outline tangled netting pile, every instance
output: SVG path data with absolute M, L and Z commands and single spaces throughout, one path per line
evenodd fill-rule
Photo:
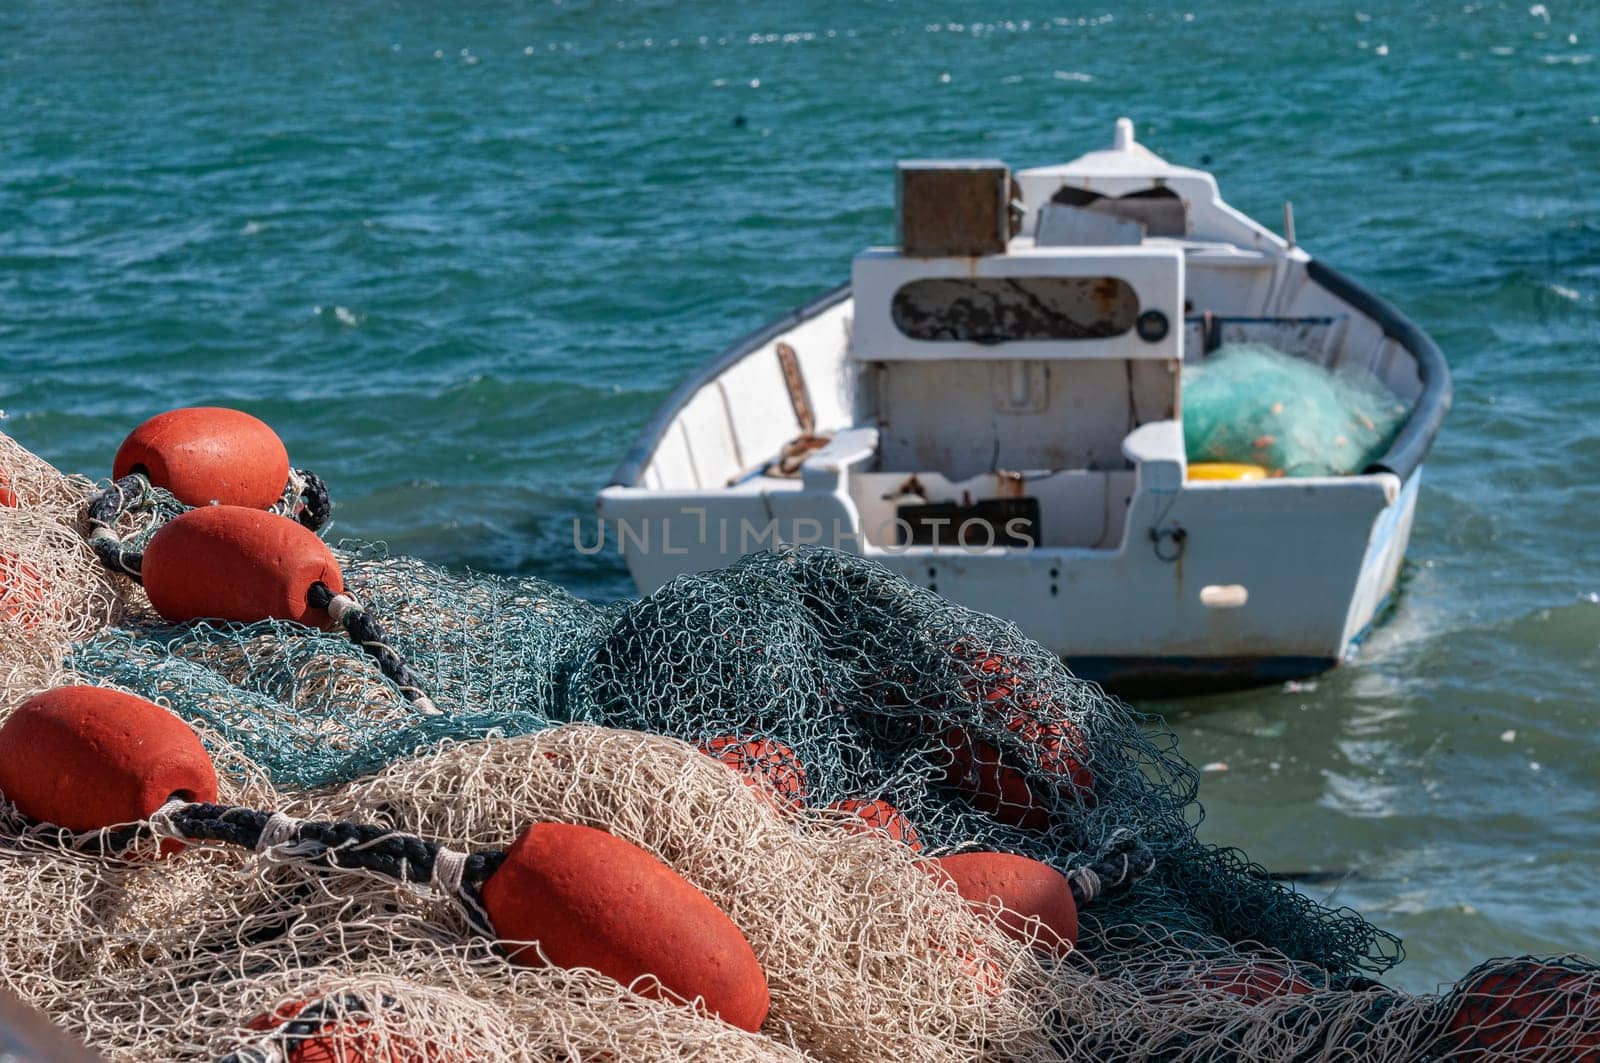
M 742 1032 L 690 1007 L 636 994 L 592 971 L 514 966 L 468 930 L 460 911 L 417 887 L 250 853 L 195 845 L 165 860 L 107 859 L 0 808 L 0 983 L 114 1059 L 268 1059 L 266 1033 L 300 1008 L 350 1009 L 351 1039 L 303 1049 L 296 1060 L 911 1060 L 1576 1058 L 1600 1039 L 1593 969 L 1575 961 L 1488 964 L 1442 996 L 1404 995 L 1371 979 L 1398 959 L 1398 942 L 1347 910 L 1329 910 L 1272 880 L 1238 853 L 1197 843 L 1196 779 L 1168 735 L 1084 681 L 1006 622 L 959 608 L 859 558 L 813 549 L 754 556 L 727 570 L 679 580 L 642 601 L 596 608 L 541 580 L 462 575 L 364 548 L 340 549 L 346 586 L 383 619 L 443 714 L 422 716 L 351 642 L 290 624 L 162 626 L 136 583 L 104 573 L 79 535 L 88 482 L 64 477 L 1 435 L 0 456 L 16 505 L 1 507 L 0 719 L 31 693 L 62 680 L 113 685 L 168 705 L 199 732 L 220 769 L 223 800 L 302 816 L 375 822 L 459 847 L 504 846 L 533 819 L 597 825 L 659 857 L 711 898 L 746 935 L 766 971 L 774 1004 L 761 1033 Z M 848 798 L 885 798 L 909 817 L 928 854 L 982 848 L 1023 852 L 1065 870 L 1090 860 L 1119 829 L 1133 832 L 1156 852 L 1156 870 L 1131 890 L 1085 907 L 1078 949 L 1060 957 L 1029 948 L 917 865 L 918 853 L 826 806 Z M 791 811 L 695 748 L 716 735 L 770 739 L 795 751 L 807 806 Z M 996 786 L 951 785 L 955 757 Z M 162 512 L 129 514 L 130 536 Z
M 1377 380 L 1350 368 L 1335 370 L 1260 343 L 1228 343 L 1211 353 L 1203 362 L 1183 367 L 1183 421 L 1189 462 L 1238 462 L 1260 465 L 1277 474 L 1291 476 L 1336 476 L 1358 473 L 1383 452 L 1408 412 Z

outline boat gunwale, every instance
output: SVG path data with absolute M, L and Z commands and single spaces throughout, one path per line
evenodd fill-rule
M 1387 336 L 1413 356 L 1423 388 L 1387 451 L 1364 468 L 1363 475 L 1390 473 L 1405 482 L 1425 460 L 1452 404 L 1453 386 L 1448 362 L 1435 341 L 1399 309 L 1341 271 L 1313 256 L 1304 262 L 1308 279 L 1377 324 Z M 619 463 L 606 487 L 635 488 L 669 427 L 698 392 L 752 352 L 851 297 L 851 284 L 847 281 L 743 336 L 684 380 L 658 408 Z
M 846 281 L 747 334 L 698 368 L 673 391 L 643 428 L 613 473 L 606 487 L 635 487 L 668 428 L 697 393 L 749 354 L 808 320 L 843 302 L 851 294 L 851 283 Z
M 1377 295 L 1346 274 L 1314 256 L 1305 262 L 1308 279 L 1379 325 L 1384 333 L 1414 357 L 1423 388 L 1386 452 L 1365 467 L 1363 474 L 1391 473 L 1406 482 L 1426 458 L 1452 404 L 1453 385 L 1448 362 L 1434 339 L 1389 301 Z

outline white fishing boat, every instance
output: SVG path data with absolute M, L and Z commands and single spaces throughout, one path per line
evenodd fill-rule
M 618 541 L 640 592 L 781 542 L 819 543 L 861 553 L 961 604 L 1012 619 L 1081 674 L 1124 689 L 1192 690 L 1300 678 L 1345 661 L 1392 596 L 1412 527 L 1423 462 L 1450 403 L 1450 371 L 1435 342 L 1388 303 L 1296 246 L 1288 204 L 1281 237 L 1225 204 L 1210 173 L 1171 165 L 1136 143 L 1131 122 L 1119 119 L 1112 149 L 1013 174 L 997 161 L 900 164 L 896 244 L 857 255 L 850 282 L 738 342 L 679 388 L 653 419 L 597 499 L 603 528 Z M 1345 475 L 1200 480 L 1185 454 L 1182 372 L 1225 343 L 1262 342 L 1326 368 L 1363 370 L 1405 409 L 1387 449 Z

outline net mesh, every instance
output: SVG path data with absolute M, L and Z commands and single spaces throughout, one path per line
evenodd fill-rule
M 1201 363 L 1183 366 L 1183 421 L 1188 461 L 1260 464 L 1278 476 L 1340 476 L 1359 472 L 1385 450 L 1408 411 L 1373 375 L 1349 366 L 1334 370 L 1259 342 L 1224 343 Z
M 531 820 L 598 825 L 656 855 L 712 899 L 749 939 L 769 978 L 774 1008 L 760 1034 L 741 1032 L 691 1007 L 637 994 L 591 971 L 514 967 L 472 933 L 459 910 L 434 893 L 355 873 L 197 844 L 166 860 L 94 856 L 0 808 L 0 983 L 114 1059 L 269 1058 L 299 1013 L 319 1017 L 295 1038 L 292 1059 L 759 1059 L 870 1060 L 1579 1058 L 1600 1049 L 1596 970 L 1577 959 L 1492 961 L 1440 996 L 1400 994 L 1371 980 L 1400 958 L 1399 942 L 1350 911 L 1325 908 L 1270 877 L 1241 854 L 1197 841 L 1196 777 L 1165 730 L 1071 673 L 1009 623 L 957 607 L 858 557 L 807 548 L 752 556 L 724 571 L 682 578 L 641 601 L 596 608 L 541 580 L 455 573 L 351 543 L 338 549 L 348 590 L 381 619 L 443 713 L 423 716 L 350 641 L 289 624 L 165 626 L 133 581 L 104 574 L 80 538 L 87 482 L 61 477 L 6 439 L 19 505 L 0 509 L 0 547 L 24 576 L 7 575 L 1 718 L 33 692 L 64 680 L 112 685 L 163 703 L 192 724 L 217 761 L 225 802 L 388 826 L 459 848 L 504 847 Z M 1086 864 L 1124 830 L 1155 851 L 1155 871 L 1132 888 L 1084 907 L 1078 948 L 1060 957 L 1017 940 L 918 862 L 925 855 L 982 849 L 1025 853 L 1065 871 Z M 885 800 L 904 814 L 925 852 L 862 826 L 848 801 Z M 123 530 L 138 537 L 176 509 L 159 498 Z

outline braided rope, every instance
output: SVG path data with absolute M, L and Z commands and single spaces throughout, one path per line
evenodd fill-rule
M 325 482 L 311 470 L 291 468 L 282 497 L 271 507 L 270 511 L 294 520 L 313 531 L 319 530 L 326 522 L 331 514 L 331 498 Z
M 410 703 L 426 716 L 444 715 L 421 686 L 422 680 L 393 647 L 388 644 L 389 636 L 382 626 L 352 597 L 346 594 L 335 594 L 321 581 L 312 584 L 307 595 L 308 605 L 327 611 L 336 624 L 346 631 L 351 640 L 373 657 L 383 674 L 393 682 Z
M 298 819 L 284 814 L 216 804 L 186 802 L 174 799 L 152 814 L 143 826 L 118 834 L 117 840 L 124 846 L 144 835 L 191 844 L 219 843 L 252 850 L 271 862 L 318 864 L 348 871 L 365 872 L 405 884 L 426 886 L 443 894 L 456 904 L 474 930 L 490 939 L 497 936 L 481 901 L 481 887 L 506 859 L 503 851 L 471 853 L 448 849 L 419 837 L 379 826 L 346 822 Z
M 116 530 L 116 524 L 123 513 L 148 504 L 152 498 L 152 486 L 145 475 L 134 473 L 114 481 L 91 499 L 86 508 L 87 541 L 103 564 L 112 571 L 126 575 L 142 583 L 142 552 L 128 550 Z
M 1153 871 L 1156 863 L 1154 855 L 1150 848 L 1127 828 L 1119 828 L 1111 833 L 1105 845 L 1092 863 L 1069 871 L 1066 875 L 1076 902 L 1081 907 L 1092 902 L 1098 897 L 1129 888 Z

